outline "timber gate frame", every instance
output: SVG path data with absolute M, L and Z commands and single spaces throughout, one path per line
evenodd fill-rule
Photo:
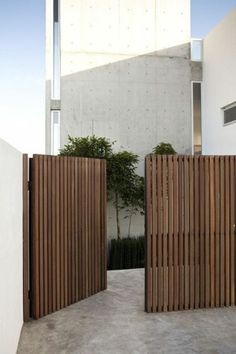
M 235 288 L 236 282 L 235 278 L 236 274 L 235 267 L 236 257 L 235 253 L 236 169 L 236 156 L 166 156 L 148 155 L 145 162 L 146 178 L 146 254 L 145 277 L 145 304 L 147 312 L 156 312 L 214 307 L 235 305 L 236 299 Z
M 31 159 L 28 167 L 28 155 L 23 155 L 23 232 L 24 236 L 23 243 L 24 269 L 24 320 L 27 321 L 31 317 L 37 319 L 83 299 L 107 288 L 106 236 L 106 160 L 72 157 L 36 155 Z

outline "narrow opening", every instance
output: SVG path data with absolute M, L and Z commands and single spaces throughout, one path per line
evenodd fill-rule
M 194 61 L 202 61 L 203 53 L 203 43 L 202 39 L 192 39 L 191 42 L 191 60 Z
M 52 99 L 60 99 L 60 32 L 59 11 L 59 0 L 54 0 L 53 5 L 53 68 L 52 89 Z
M 51 111 L 51 153 L 52 155 L 56 155 L 59 153 L 60 147 L 60 111 L 56 110 L 52 110 L 54 111 Z
M 202 115 L 201 108 L 201 83 L 197 82 L 193 82 L 193 129 L 194 149 L 194 153 L 197 154 L 201 154 L 202 148 L 202 142 L 201 123 L 201 119 Z

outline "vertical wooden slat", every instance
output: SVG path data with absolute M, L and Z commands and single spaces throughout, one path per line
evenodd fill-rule
M 64 186 L 63 190 L 64 198 L 64 245 L 64 288 L 65 306 L 69 306 L 69 300 L 68 293 L 69 295 L 68 282 L 68 253 L 69 255 L 68 248 L 68 211 L 67 213 L 68 207 L 68 191 L 67 187 L 69 182 L 68 181 L 68 157 L 64 157 L 64 169 L 63 167 L 64 173 Z
M 167 250 L 167 236 L 168 218 L 167 197 L 167 190 L 168 186 L 167 181 L 167 159 L 165 155 L 163 155 L 162 160 L 162 186 L 163 200 L 162 198 L 163 206 L 163 311 L 167 311 L 168 301 L 168 276 L 167 259 L 168 255 Z
M 76 157 L 72 157 L 71 160 L 71 303 L 75 303 L 75 161 Z
M 194 257 L 195 281 L 195 299 L 194 306 L 196 309 L 199 307 L 200 295 L 200 267 L 199 246 L 199 219 L 200 221 L 199 214 L 199 191 L 200 193 L 199 186 L 199 158 L 195 156 L 194 161 L 194 249 L 195 253 Z
M 194 233 L 194 165 L 193 158 L 191 155 L 189 158 L 189 270 L 190 286 L 189 293 L 190 297 L 189 302 L 190 309 L 194 309 L 194 298 L 195 284 L 196 280 L 195 278 L 194 259 L 195 255 L 194 242 L 194 236 L 197 237 Z
M 163 270 L 162 272 L 163 264 L 163 254 L 162 250 L 163 244 L 162 240 L 163 232 L 163 225 L 162 216 L 163 212 L 162 197 L 162 161 L 160 156 L 158 156 L 157 159 L 157 197 L 158 219 L 158 224 L 157 222 L 158 228 L 158 300 L 158 312 L 161 312 L 163 309 Z
M 184 245 L 183 240 L 184 224 L 183 220 L 184 210 L 184 206 L 183 199 L 184 201 L 183 178 L 183 158 L 181 155 L 179 158 L 179 174 L 178 178 L 179 186 L 178 184 L 179 190 L 179 309 L 183 311 L 184 305 L 184 260 L 183 253 Z
M 200 170 L 199 168 L 200 174 L 200 201 L 199 205 L 200 209 L 200 308 L 203 308 L 205 305 L 205 273 L 204 269 L 205 259 L 205 248 L 204 244 L 205 232 L 205 200 L 204 195 L 205 191 L 204 174 L 204 168 L 205 166 L 204 161 L 204 157 L 200 156 L 199 164 Z
M 51 313 L 53 310 L 53 293 L 52 280 L 53 276 L 52 271 L 52 223 L 52 160 L 51 156 L 48 156 L 47 162 L 48 178 L 48 228 L 47 232 L 48 232 L 47 240 L 48 254 L 48 313 Z
M 60 191 L 60 196 L 59 194 L 60 202 L 59 218 L 60 228 L 60 304 L 61 308 L 65 307 L 65 299 L 64 295 L 65 281 L 64 257 L 64 250 L 65 246 L 64 241 L 64 157 L 60 157 L 59 160 L 60 181 L 59 187 Z
M 48 196 L 47 181 L 48 177 L 47 172 L 48 174 L 47 167 L 47 156 L 44 156 L 43 159 L 43 216 L 44 220 L 43 225 L 43 253 L 44 271 L 43 275 L 44 281 L 44 313 L 48 315 L 48 262 L 48 208 L 47 210 L 48 205 L 47 194 Z
M 29 265 L 30 267 L 29 260 L 29 192 L 28 188 L 29 172 L 28 155 L 24 153 L 22 162 L 23 168 L 23 174 L 22 178 L 23 182 L 22 189 L 23 187 L 23 308 L 24 322 L 29 321 L 30 313 L 29 291 L 30 287 L 29 282 Z
M 184 308 L 187 309 L 189 308 L 189 284 L 190 286 L 189 277 L 189 203 L 189 160 L 185 155 L 184 160 Z
M 210 248 L 209 237 L 209 231 L 210 227 L 209 218 L 210 215 L 209 210 L 209 164 L 209 158 L 205 156 L 205 307 L 207 308 L 209 307 L 210 299 L 210 279 L 209 252 Z
M 152 243 L 151 241 L 152 247 L 152 266 L 151 264 L 152 270 L 152 311 L 156 313 L 157 305 L 157 299 L 156 294 L 157 296 L 156 271 L 156 254 L 157 246 L 156 248 L 157 230 L 157 200 L 156 179 L 156 160 L 155 156 L 152 160 L 152 182 L 151 180 L 152 186 L 152 237 Z
M 102 288 L 106 289 L 107 287 L 107 163 L 104 159 L 103 164 L 103 182 L 102 186 L 103 194 L 103 209 L 102 207 L 103 213 L 102 211 L 103 219 L 103 224 L 104 226 L 103 231 L 104 229 L 103 235 L 104 253 L 103 252 L 104 262 L 104 267 L 103 271 L 104 277 L 104 287 Z
M 234 239 L 235 235 L 235 165 L 234 163 L 235 157 L 231 156 L 230 159 L 230 305 L 234 305 L 235 303 L 235 241 Z
M 39 157 L 39 261 L 40 283 L 40 317 L 44 316 L 45 313 L 44 308 L 44 223 L 43 204 L 43 196 L 44 198 L 43 189 L 44 185 L 43 182 L 43 157 L 41 154 Z
M 209 165 L 209 174 L 210 196 L 210 306 L 213 307 L 215 306 L 215 187 L 214 182 L 215 184 L 214 167 L 214 158 L 210 156 Z
M 215 306 L 219 308 L 220 300 L 220 186 L 219 165 L 219 157 L 216 156 L 215 159 Z
M 174 271 L 173 275 L 174 279 L 174 311 L 178 310 L 179 302 L 179 274 L 178 243 L 179 234 L 178 231 L 178 211 L 179 213 L 178 206 L 178 159 L 175 155 L 173 158 L 173 218 L 174 240 Z
M 56 281 L 57 277 L 56 268 L 56 182 L 55 184 L 56 176 L 56 161 L 54 157 L 53 156 L 51 160 L 52 164 L 52 299 L 53 297 L 52 306 L 52 312 L 56 311 L 57 307 L 57 294 Z
M 56 184 L 55 206 L 56 210 L 56 233 L 55 237 L 56 257 L 56 308 L 58 311 L 61 307 L 60 299 L 61 301 L 60 292 L 60 241 L 60 168 L 59 161 L 60 157 L 56 156 L 55 158 L 54 156 L 55 162 L 55 179 L 54 183 Z
M 34 156 L 32 163 L 32 178 L 33 182 L 32 187 L 32 222 L 33 226 L 32 233 L 32 272 L 31 276 L 32 288 L 32 314 L 35 319 L 38 319 L 40 316 L 40 307 L 39 286 L 40 282 L 39 265 L 39 215 L 38 211 L 39 209 L 39 160 L 37 156 Z
M 74 213 L 75 221 L 74 219 L 75 225 L 75 246 L 74 244 L 75 250 L 74 249 L 75 254 L 75 301 L 79 301 L 79 253 L 78 255 L 79 241 L 78 237 L 79 235 L 79 220 L 78 211 L 79 190 L 78 171 L 78 158 L 75 158 L 75 188 L 74 192 L 75 194 L 75 202 Z
M 225 236 L 224 238 L 225 232 L 225 220 L 224 216 L 225 210 L 225 199 L 224 186 L 225 188 L 224 170 L 225 166 L 224 165 L 224 157 L 220 157 L 220 305 L 224 307 L 225 301 L 225 266 L 224 268 L 225 262 Z
M 168 310 L 171 311 L 173 310 L 173 212 L 174 208 L 173 203 L 173 161 L 172 156 L 168 156 L 168 161 L 167 159 L 168 165 L 168 296 Z
M 225 159 L 225 305 L 228 306 L 230 305 L 230 201 L 229 188 L 230 184 L 229 171 L 229 156 L 226 156 Z

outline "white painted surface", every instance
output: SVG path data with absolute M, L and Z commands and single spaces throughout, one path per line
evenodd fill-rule
M 236 154 L 236 123 L 225 126 L 223 126 L 223 112 L 222 107 L 230 104 L 236 101 L 236 7 L 229 15 L 225 17 L 223 21 L 214 29 L 209 34 L 204 40 L 204 49 L 202 99 L 203 123 L 202 121 L 203 154 Z
M 0 139 L 0 231 L 0 354 L 12 354 L 16 353 L 19 338 L 23 322 L 23 267 L 22 244 L 22 154 L 9 145 L 4 141 Z

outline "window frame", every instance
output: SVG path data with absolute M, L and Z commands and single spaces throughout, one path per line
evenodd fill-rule
M 232 103 L 225 106 L 221 108 L 223 115 L 223 127 L 225 127 L 229 125 L 235 124 L 236 122 L 236 117 L 235 120 L 231 121 L 232 122 L 225 123 L 225 112 L 230 109 L 236 107 L 236 101 L 235 101 L 233 102 Z

